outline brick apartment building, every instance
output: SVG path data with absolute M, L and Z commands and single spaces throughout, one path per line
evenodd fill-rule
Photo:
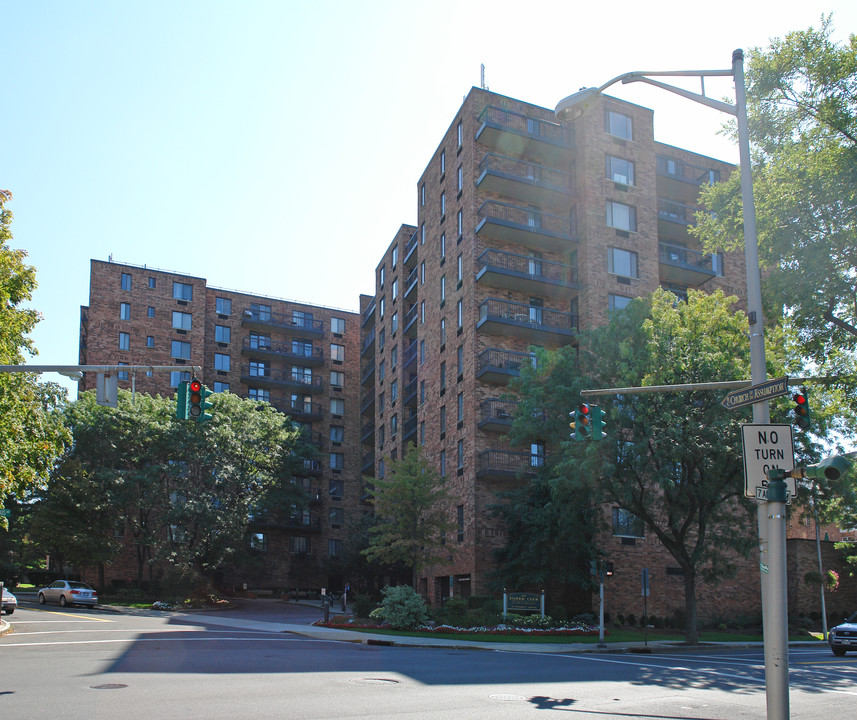
M 705 255 L 688 232 L 701 186 L 729 176 L 733 166 L 653 140 L 653 111 L 604 95 L 576 121 L 558 123 L 553 111 L 474 87 L 465 99 L 417 183 L 417 223 L 400 227 L 375 268 L 373 295 L 360 295 L 358 314 L 209 288 L 204 279 L 93 260 L 90 303 L 81 315 L 81 363 L 201 364 L 208 386 L 269 401 L 305 424 L 324 452 L 310 479 L 322 498 L 311 512 L 310 527 L 289 528 L 280 547 L 284 556 L 291 537 L 302 537 L 318 563 L 341 547 L 344 519 L 365 509 L 362 477 L 384 476 L 389 459 L 403 456 L 409 443 L 421 444 L 445 477 L 455 501 L 456 534 L 447 540 L 452 563 L 423 573 L 418 589 L 435 604 L 452 595 L 485 594 L 496 548 L 505 544 L 505 528 L 488 510 L 498 492 L 521 482 L 518 473 L 539 466 L 549 449 L 539 444 L 512 448 L 504 439 L 517 403 L 499 398 L 524 363 L 533 362 L 532 346 L 553 348 L 574 342 L 577 330 L 606 323 L 608 313 L 663 286 L 682 298 L 689 288 L 716 289 L 746 299 L 743 253 Z M 600 540 L 616 571 L 605 591 L 611 613 L 641 614 L 640 573 L 648 567 L 652 584 L 648 613 L 664 617 L 683 606 L 683 578 L 668 553 L 619 508 L 606 507 L 613 530 Z M 699 614 L 703 617 L 760 613 L 758 563 L 750 557 L 736 577 L 715 587 L 698 584 Z M 172 393 L 181 375 L 137 378 L 137 391 Z M 318 585 L 331 585 L 331 579 L 320 575 Z
M 254 546 L 265 550 L 271 559 L 265 585 L 278 588 L 327 586 L 330 580 L 323 569 L 328 558 L 342 552 L 346 519 L 358 512 L 360 443 L 357 407 L 359 400 L 358 363 L 360 335 L 359 316 L 351 312 L 210 287 L 205 279 L 138 266 L 91 260 L 90 305 L 81 308 L 80 364 L 117 364 L 163 366 L 188 365 L 188 371 L 119 373 L 119 386 L 172 398 L 180 381 L 191 379 L 191 366 L 202 367 L 201 380 L 216 392 L 232 392 L 241 396 L 269 402 L 303 426 L 306 438 L 319 449 L 319 460 L 306 461 L 303 476 L 297 479 L 311 495 L 312 503 L 285 527 L 254 527 Z M 128 552 L 106 570 L 106 578 L 121 580 L 135 576 L 135 560 Z M 94 388 L 95 377 L 87 376 L 80 383 L 81 390 Z M 239 568 L 230 577 L 235 583 L 242 582 Z

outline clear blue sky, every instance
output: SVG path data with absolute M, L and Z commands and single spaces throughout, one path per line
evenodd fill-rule
M 373 290 L 373 266 L 401 223 L 416 221 L 417 180 L 471 85 L 479 85 L 482 62 L 490 90 L 549 107 L 570 93 L 631 70 L 729 68 L 733 49 L 767 45 L 770 38 L 818 24 L 822 12 L 833 12 L 837 38 L 857 29 L 857 1 L 726 0 L 716 3 L 615 1 L 604 3 L 480 0 L 391 1 L 155 0 L 149 2 L 0 0 L 0 186 L 13 191 L 13 247 L 24 248 L 38 272 L 39 288 L 32 303 L 45 316 L 33 335 L 43 364 L 76 364 L 78 356 L 79 306 L 88 303 L 89 259 L 108 259 L 201 275 L 217 286 L 356 310 L 359 293 Z M 611 93 L 654 109 L 657 139 L 734 162 L 736 149 L 716 132 L 726 117 L 646 86 L 617 86 Z M 709 94 L 731 97 L 731 88 L 710 83 Z

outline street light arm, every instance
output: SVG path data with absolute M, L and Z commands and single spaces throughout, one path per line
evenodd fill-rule
M 713 99 L 701 94 L 697 93 L 643 76 L 644 74 L 630 73 L 631 77 L 626 78 L 622 80 L 623 84 L 634 82 L 643 82 L 664 90 L 671 92 L 698 103 L 714 109 L 734 116 L 738 114 L 735 106 L 725 102 Z

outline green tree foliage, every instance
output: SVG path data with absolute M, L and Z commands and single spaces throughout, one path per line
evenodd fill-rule
M 363 553 L 370 561 L 391 565 L 401 564 L 412 569 L 414 585 L 420 569 L 444 561 L 448 551 L 443 544 L 445 537 L 454 527 L 450 520 L 450 500 L 444 481 L 423 455 L 421 448 L 412 444 L 403 458 L 389 461 L 386 477 L 375 479 L 372 494 L 376 522 L 370 530 L 370 545 Z
M 535 373 L 524 373 L 519 387 L 525 398 L 542 397 L 551 409 L 545 420 L 553 427 L 544 429 L 555 440 L 563 437 L 551 477 L 569 487 L 561 496 L 571 512 L 584 516 L 595 501 L 631 514 L 657 538 L 683 570 L 688 642 L 697 642 L 697 579 L 713 582 L 734 572 L 736 560 L 755 546 L 754 508 L 745 499 L 739 422 L 749 419 L 740 413 L 725 411 L 721 405 L 723 392 L 702 391 L 610 396 L 599 402 L 607 417 L 608 437 L 601 441 L 576 442 L 568 440 L 568 412 L 581 402 L 580 387 L 631 387 L 723 381 L 749 377 L 749 349 L 746 337 L 747 317 L 733 309 L 735 298 L 727 298 L 719 291 L 711 295 L 691 290 L 687 302 L 677 302 L 672 294 L 659 289 L 649 301 L 638 300 L 612 316 L 608 325 L 581 336 L 579 359 L 567 349 L 549 353 Z M 529 425 L 530 406 L 515 420 L 512 437 Z M 554 389 L 554 401 L 546 397 L 546 387 Z
M 35 375 L 20 373 L 0 373 L 0 507 L 8 495 L 20 495 L 46 477 L 54 461 L 61 453 L 68 436 L 53 408 L 65 399 L 65 390 L 55 383 L 40 383 Z M 29 336 L 39 319 L 38 311 L 22 306 L 30 300 L 36 286 L 35 269 L 25 264 L 26 252 L 10 249 L 12 213 L 6 205 L 13 198 L 8 191 L 0 190 L 0 364 L 14 365 L 23 364 L 27 355 L 35 355 L 36 351 Z M 8 524 L 2 519 L 3 527 Z
M 49 551 L 71 564 L 92 566 L 109 562 L 119 548 L 118 532 L 137 549 L 138 582 L 142 581 L 149 561 L 159 559 L 209 574 L 229 561 L 235 562 L 247 552 L 247 535 L 253 521 L 285 521 L 308 500 L 291 479 L 313 450 L 302 442 L 296 426 L 270 406 L 227 393 L 214 395 L 213 419 L 205 424 L 175 420 L 175 400 L 120 392 L 117 409 L 97 405 L 92 391 L 67 406 L 64 414 L 75 439 L 35 506 L 32 534 Z
M 788 33 L 783 39 L 775 38 L 769 48 L 755 48 L 749 53 L 747 71 L 747 107 L 750 132 L 760 258 L 765 270 L 763 287 L 769 319 L 788 317 L 797 331 L 804 354 L 826 371 L 853 370 L 853 352 L 857 347 L 857 292 L 854 260 L 857 255 L 857 38 L 853 33 L 845 44 L 832 41 L 832 16 L 822 17 L 820 28 Z M 698 214 L 696 232 L 708 249 L 735 248 L 744 242 L 738 171 L 725 182 L 707 187 L 700 198 L 708 212 Z

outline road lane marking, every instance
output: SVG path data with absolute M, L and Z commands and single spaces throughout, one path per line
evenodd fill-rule
M 144 642 L 187 641 L 201 642 L 210 641 L 226 641 L 277 642 L 305 642 L 300 639 L 275 636 L 262 638 L 232 637 L 203 637 L 171 638 L 149 638 L 145 637 L 71 641 L 55 641 L 27 643 L 13 643 L 3 644 L 3 647 L 45 647 L 49 646 L 115 644 L 119 643 L 134 644 Z

